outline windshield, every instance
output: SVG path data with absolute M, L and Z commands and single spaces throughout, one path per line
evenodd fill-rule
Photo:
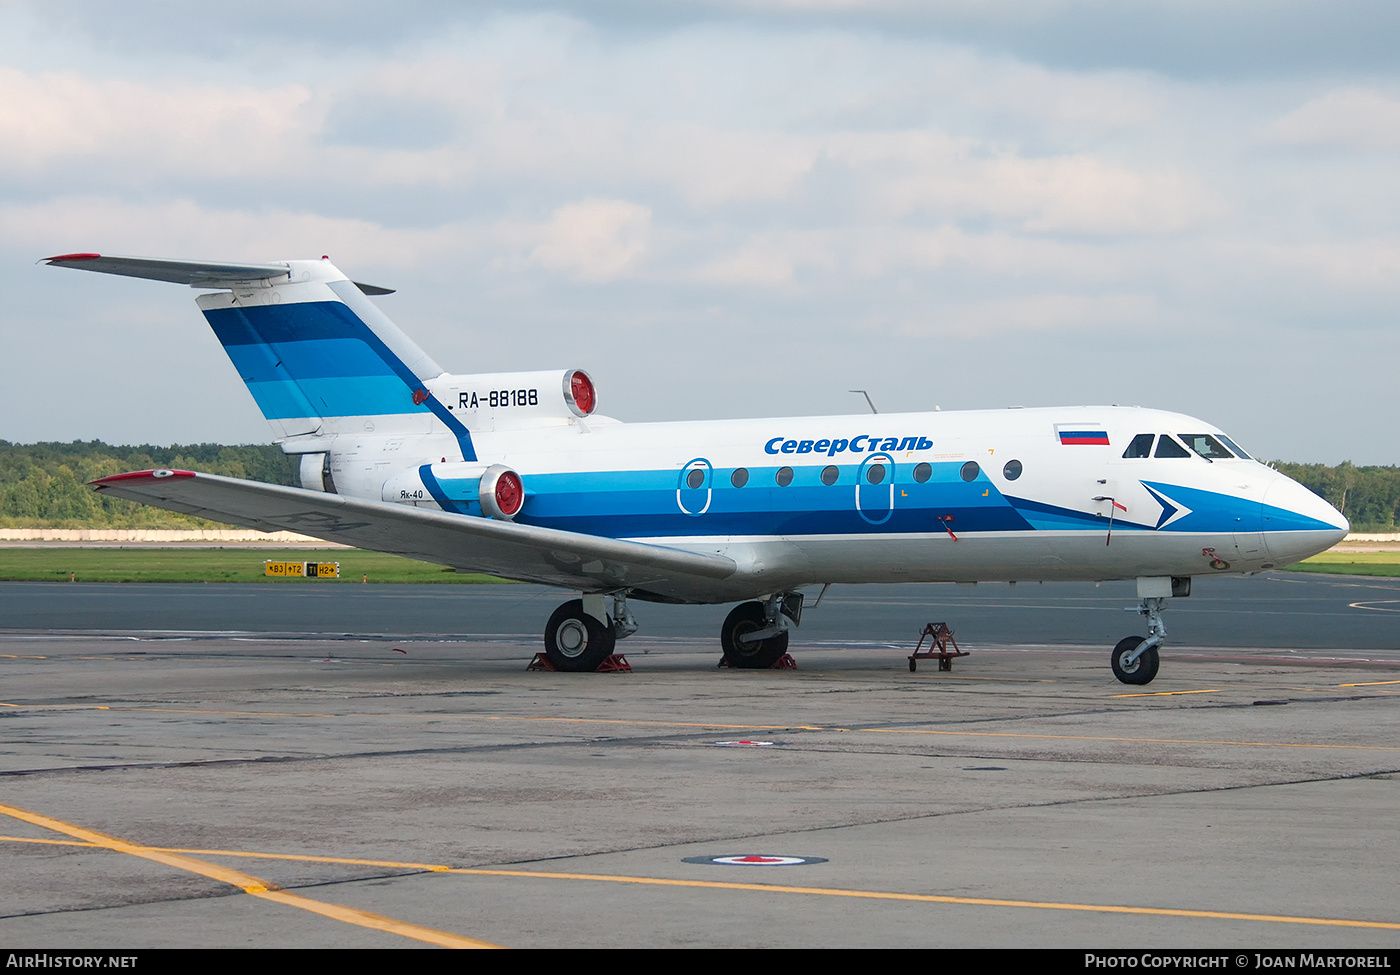
M 1241 449 L 1234 441 L 1222 434 L 1218 436 L 1222 442 L 1232 450 L 1237 457 L 1248 460 L 1252 457 Z
M 1181 434 L 1181 439 L 1197 454 L 1210 460 L 1221 459 L 1230 459 L 1234 455 L 1216 438 L 1210 434 Z

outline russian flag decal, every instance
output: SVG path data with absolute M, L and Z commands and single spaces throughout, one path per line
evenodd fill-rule
M 1106 446 L 1110 444 L 1107 432 L 1097 424 L 1056 424 L 1056 431 L 1061 445 L 1101 445 Z

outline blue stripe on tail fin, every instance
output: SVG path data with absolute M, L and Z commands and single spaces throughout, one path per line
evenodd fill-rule
M 464 461 L 477 460 L 469 431 L 444 405 L 428 393 L 426 382 L 442 373 L 441 368 L 345 279 L 324 283 L 333 297 L 328 300 L 242 303 L 225 294 L 222 301 L 200 300 L 202 311 L 266 418 L 292 435 L 313 430 L 319 419 L 352 416 L 382 416 L 433 413 L 457 439 Z

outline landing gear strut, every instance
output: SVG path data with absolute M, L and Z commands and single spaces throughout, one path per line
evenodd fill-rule
M 803 598 L 801 593 L 773 594 L 762 601 L 753 601 L 740 604 L 728 615 L 721 629 L 721 643 L 724 653 L 724 663 L 738 669 L 769 669 L 787 652 L 789 640 L 789 626 L 799 624 Z
M 1164 597 L 1143 597 L 1138 611 L 1147 618 L 1149 633 L 1148 637 L 1132 636 L 1120 640 L 1112 652 L 1111 664 L 1114 675 L 1120 682 L 1135 685 L 1146 685 L 1156 677 L 1159 667 L 1158 648 L 1165 642 L 1166 630 L 1161 617 L 1166 601 Z

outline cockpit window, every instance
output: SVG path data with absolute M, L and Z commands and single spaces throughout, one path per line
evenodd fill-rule
M 1206 434 L 1186 434 L 1181 436 L 1188 446 L 1201 456 L 1211 460 L 1233 458 L 1232 453 L 1226 449 L 1216 437 Z
M 1192 456 L 1189 452 L 1169 436 L 1164 434 L 1159 438 L 1155 454 L 1155 458 L 1184 458 Z
M 1130 443 L 1122 456 L 1126 459 L 1143 458 L 1150 458 L 1154 435 L 1149 433 L 1143 433 L 1135 436 Z
M 1218 437 L 1236 456 L 1242 459 L 1248 460 L 1252 459 L 1247 453 L 1237 446 L 1237 444 L 1227 437 L 1222 434 Z

